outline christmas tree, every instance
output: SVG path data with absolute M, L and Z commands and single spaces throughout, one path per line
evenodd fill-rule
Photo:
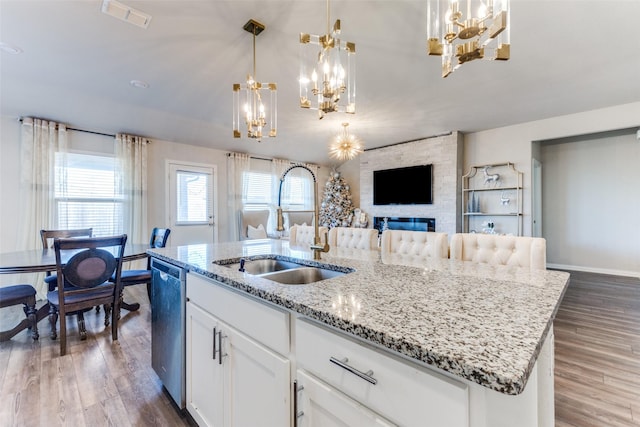
M 345 227 L 349 227 L 352 223 L 354 207 L 351 200 L 350 187 L 337 171 L 333 170 L 330 175 L 325 185 L 324 193 L 319 212 L 319 225 L 331 228 L 340 226 Z

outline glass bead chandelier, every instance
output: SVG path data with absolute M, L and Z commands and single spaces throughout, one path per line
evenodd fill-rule
M 476 59 L 495 60 L 508 60 L 510 56 L 510 16 L 509 0 L 428 0 L 427 47 L 428 54 L 442 56 L 442 76 L 446 77 L 465 63 Z
M 363 146 L 359 139 L 353 135 L 349 133 L 348 129 L 349 123 L 342 123 L 343 129 L 342 133 L 339 134 L 333 138 L 329 148 L 329 153 L 330 157 L 343 161 L 352 159 L 363 152 Z
M 244 25 L 243 29 L 253 34 L 253 74 L 247 75 L 246 83 L 242 84 L 238 83 L 233 84 L 233 135 L 235 139 L 241 137 L 241 116 L 246 128 L 246 134 L 248 138 L 256 139 L 260 143 L 264 133 L 269 137 L 276 137 L 277 129 L 277 89 L 275 83 L 258 83 L 256 76 L 256 37 L 266 28 L 263 24 L 251 19 Z M 267 100 L 268 108 L 265 108 L 265 100 Z
M 300 107 L 309 109 L 318 110 L 319 119 L 323 118 L 326 113 L 337 112 L 355 113 L 355 43 L 347 42 L 339 38 L 340 32 L 340 19 L 336 20 L 331 30 L 330 23 L 330 9 L 329 0 L 327 0 L 327 33 L 321 36 L 304 33 L 300 34 L 300 58 L 301 63 L 299 80 L 300 96 Z

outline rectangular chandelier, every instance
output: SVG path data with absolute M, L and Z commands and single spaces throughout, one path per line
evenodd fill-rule
M 427 47 L 428 54 L 442 56 L 442 77 L 446 77 L 465 63 L 478 59 L 493 60 L 508 60 L 510 56 L 510 23 L 509 0 L 428 0 Z
M 256 80 L 256 38 L 266 27 L 262 24 L 252 19 L 244 25 L 243 29 L 253 34 L 253 73 L 247 75 L 246 83 L 233 83 L 233 138 L 240 138 L 242 134 L 241 128 L 244 122 L 247 137 L 261 142 L 263 136 L 276 137 L 277 133 L 277 88 L 276 83 L 261 83 Z M 263 135 L 267 129 L 267 134 Z
M 299 78 L 300 100 L 300 108 L 318 110 L 320 120 L 326 113 L 337 112 L 355 113 L 355 43 L 345 41 L 339 38 L 340 32 L 340 19 L 336 20 L 332 30 L 329 28 L 330 18 L 329 0 L 327 3 L 327 34 L 321 36 L 304 33 L 300 33 L 300 74 Z

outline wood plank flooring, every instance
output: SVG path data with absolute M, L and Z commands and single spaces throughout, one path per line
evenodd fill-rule
M 33 343 L 25 330 L 8 342 L 0 343 L 0 424 L 4 426 L 94 426 L 103 425 L 126 426 L 187 426 L 190 422 L 171 404 L 151 366 L 150 310 L 144 285 L 125 288 L 127 302 L 137 301 L 142 304 L 140 311 L 130 313 L 123 309 L 118 342 L 112 343 L 109 331 L 102 324 L 104 314 L 86 313 L 88 340 L 80 342 L 75 320 L 69 319 L 68 355 L 59 357 L 59 343 L 49 338 L 49 325 L 46 319 L 39 323 L 41 339 Z M 557 427 L 577 427 L 640 426 L 640 280 L 589 273 L 571 272 L 571 281 L 558 313 L 555 324 L 555 398 Z M 8 329 L 18 322 L 23 314 L 20 307 L 0 309 L 0 330 Z
M 128 302 L 141 302 L 141 308 L 135 312 L 121 311 L 118 341 L 112 343 L 110 329 L 103 326 L 104 313 L 92 311 L 85 314 L 87 341 L 80 341 L 75 317 L 68 318 L 67 355 L 60 357 L 59 342 L 49 339 L 50 328 L 47 318 L 38 323 L 40 340 L 34 343 L 25 330 L 9 341 L 0 343 L 0 425 L 5 426 L 138 426 L 189 426 L 188 420 L 179 413 L 163 390 L 160 381 L 151 366 L 150 308 L 145 285 L 126 287 L 124 299 Z M 24 315 L 20 306 L 0 309 L 0 329 L 12 328 Z
M 571 281 L 554 322 L 555 336 L 555 395 L 556 427 L 574 426 L 578 427 L 640 426 L 640 279 L 578 272 L 571 272 Z

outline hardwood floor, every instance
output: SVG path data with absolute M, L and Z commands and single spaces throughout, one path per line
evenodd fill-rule
M 640 279 L 578 272 L 571 272 L 571 281 L 554 322 L 555 334 L 555 406 L 557 427 L 576 426 L 584 427 L 597 426 L 640 426 Z
M 112 343 L 109 331 L 102 324 L 104 314 L 86 313 L 88 339 L 80 342 L 75 320 L 70 320 L 71 329 L 68 339 L 68 355 L 59 357 L 59 342 L 48 339 L 49 327 L 46 319 L 39 323 L 41 339 L 33 343 L 27 333 L 22 332 L 9 341 L 0 345 L 0 424 L 10 426 L 47 426 L 52 425 L 87 426 L 105 425 L 128 426 L 188 426 L 188 420 L 179 414 L 164 392 L 150 362 L 150 310 L 144 285 L 126 288 L 126 300 L 142 302 L 140 311 L 130 313 L 123 309 L 118 342 Z M 555 397 L 556 427 L 625 426 L 640 426 L 640 279 L 626 278 L 588 273 L 571 272 L 571 281 L 555 321 Z M 23 314 L 20 307 L 0 309 L 0 329 L 8 329 L 18 322 Z
M 60 357 L 59 342 L 49 339 L 50 326 L 47 318 L 39 322 L 40 339 L 34 343 L 25 330 L 9 341 L 0 343 L 0 426 L 53 426 L 57 425 L 78 426 L 185 426 L 190 425 L 172 405 L 151 365 L 150 308 L 145 285 L 126 287 L 125 300 L 129 302 L 141 302 L 141 307 L 136 313 L 122 310 L 118 341 L 112 343 L 110 329 L 103 326 L 103 310 L 98 315 L 93 310 L 85 314 L 87 341 L 80 341 L 75 317 L 67 319 L 69 327 L 67 355 Z M 20 306 L 0 310 L 0 329 L 12 328 L 24 315 Z

